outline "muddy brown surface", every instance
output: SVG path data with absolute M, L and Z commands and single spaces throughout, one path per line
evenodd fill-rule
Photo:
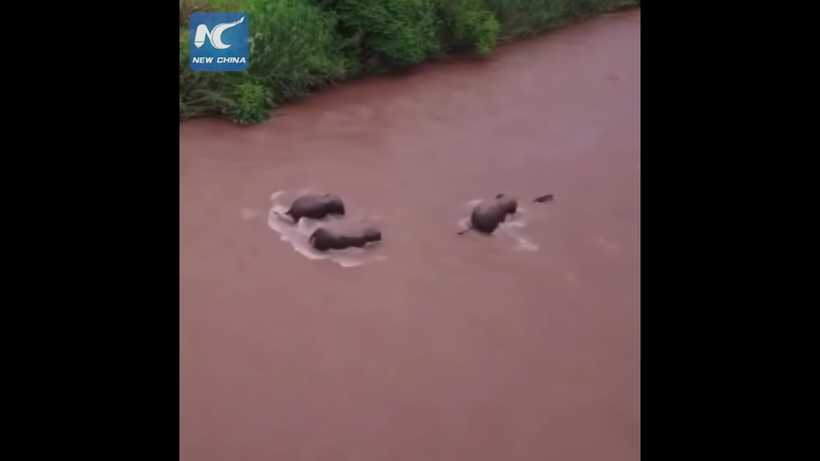
M 639 460 L 640 444 L 640 12 L 634 11 L 607 16 L 536 39 L 505 46 L 484 62 L 455 62 L 425 66 L 405 76 L 353 82 L 281 109 L 275 119 L 261 126 L 240 128 L 220 120 L 193 121 L 180 125 L 180 455 L 182 461 L 405 461 Z M 384 261 L 351 268 L 303 257 L 265 225 L 272 192 L 313 187 L 339 194 L 352 206 L 377 214 L 382 225 Z M 539 249 L 523 253 L 477 235 L 456 236 L 466 201 L 494 196 L 498 191 L 513 195 L 535 215 L 525 230 Z M 532 204 L 533 197 L 555 193 L 554 203 Z

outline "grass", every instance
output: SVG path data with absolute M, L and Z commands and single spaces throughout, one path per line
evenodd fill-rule
M 270 109 L 283 102 L 300 98 L 323 86 L 361 75 L 390 72 L 454 54 L 471 53 L 487 56 L 500 43 L 528 36 L 607 11 L 639 4 L 639 0 L 181 0 L 180 8 L 180 120 L 210 115 L 223 115 L 240 124 L 258 123 L 268 118 Z M 250 18 L 250 66 L 245 72 L 193 72 L 189 65 L 189 15 L 199 11 L 244 11 Z

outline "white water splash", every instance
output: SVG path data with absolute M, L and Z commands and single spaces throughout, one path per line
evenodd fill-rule
M 539 250 L 539 246 L 524 235 L 523 229 L 525 228 L 528 221 L 528 210 L 519 205 L 515 214 L 508 216 L 506 220 L 498 226 L 497 230 L 489 237 L 497 239 L 516 251 L 529 251 L 534 252 Z M 461 229 L 466 229 L 472 224 L 469 216 L 458 221 L 457 226 Z M 476 205 L 480 203 L 482 199 L 469 200 L 466 204 L 466 208 L 469 214 Z
M 305 190 L 291 195 L 285 191 L 278 191 L 271 196 L 272 207 L 268 215 L 268 226 L 280 235 L 281 240 L 287 242 L 299 253 L 311 260 L 330 260 L 346 268 L 360 266 L 366 263 L 385 260 L 386 256 L 382 255 L 377 252 L 379 244 L 367 246 L 363 248 L 350 248 L 343 250 L 330 250 L 323 252 L 316 250 L 308 241 L 311 234 L 325 222 L 337 219 L 350 219 L 345 217 L 328 217 L 323 220 L 316 220 L 302 217 L 297 225 L 285 214 L 296 197 L 309 191 Z
M 506 237 L 513 242 L 513 249 L 520 251 L 530 251 L 534 252 L 539 250 L 539 246 L 524 235 L 524 229 L 527 223 L 527 210 L 523 208 L 519 207 L 516 213 L 510 217 L 507 221 L 501 224 L 498 229 L 501 236 Z

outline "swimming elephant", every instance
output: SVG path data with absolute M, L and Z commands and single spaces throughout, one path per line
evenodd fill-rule
M 501 223 L 505 221 L 508 215 L 516 213 L 517 209 L 517 202 L 515 198 L 499 193 L 494 199 L 483 201 L 474 207 L 471 216 L 471 226 L 457 234 L 460 235 L 474 229 L 487 234 L 491 234 Z M 537 203 L 546 203 L 554 200 L 554 194 L 548 194 L 537 197 L 533 201 Z
M 320 251 L 325 251 L 331 249 L 340 250 L 352 247 L 356 247 L 360 248 L 371 242 L 378 242 L 382 240 L 381 232 L 377 226 L 363 221 L 355 223 L 349 223 L 346 227 L 340 228 L 333 228 L 321 227 L 315 230 L 309 239 L 309 243 L 316 249 Z
M 285 214 L 291 217 L 296 224 L 302 218 L 322 219 L 330 215 L 345 215 L 345 208 L 343 202 L 340 197 L 332 194 L 305 194 L 296 199 Z
M 458 233 L 461 235 L 473 229 L 486 234 L 490 234 L 494 232 L 498 225 L 505 221 L 509 214 L 514 214 L 517 210 L 517 199 L 500 193 L 494 199 L 483 201 L 474 207 L 471 214 L 471 225 L 466 229 Z

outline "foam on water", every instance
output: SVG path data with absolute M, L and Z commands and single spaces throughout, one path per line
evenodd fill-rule
M 325 222 L 336 219 L 346 219 L 342 217 L 329 217 L 322 220 L 303 218 L 296 224 L 285 214 L 295 198 L 308 191 L 304 190 L 293 194 L 283 191 L 278 191 L 271 196 L 272 205 L 268 217 L 268 226 L 280 235 L 281 240 L 287 242 L 299 253 L 311 260 L 330 260 L 346 268 L 360 266 L 366 263 L 385 260 L 385 256 L 377 253 L 379 245 L 369 245 L 364 248 L 350 248 L 343 250 L 330 250 L 323 252 L 316 250 L 308 241 L 311 234 Z
M 529 251 L 533 252 L 539 250 L 539 246 L 524 235 L 523 229 L 525 228 L 528 221 L 528 210 L 519 205 L 516 213 L 507 217 L 506 221 L 500 224 L 496 231 L 489 238 L 496 238 L 504 244 L 517 251 Z M 471 223 L 469 216 L 458 221 L 457 226 L 461 229 L 465 229 L 469 227 Z M 477 199 L 466 202 L 466 208 L 469 214 L 476 205 L 480 203 L 483 199 Z

